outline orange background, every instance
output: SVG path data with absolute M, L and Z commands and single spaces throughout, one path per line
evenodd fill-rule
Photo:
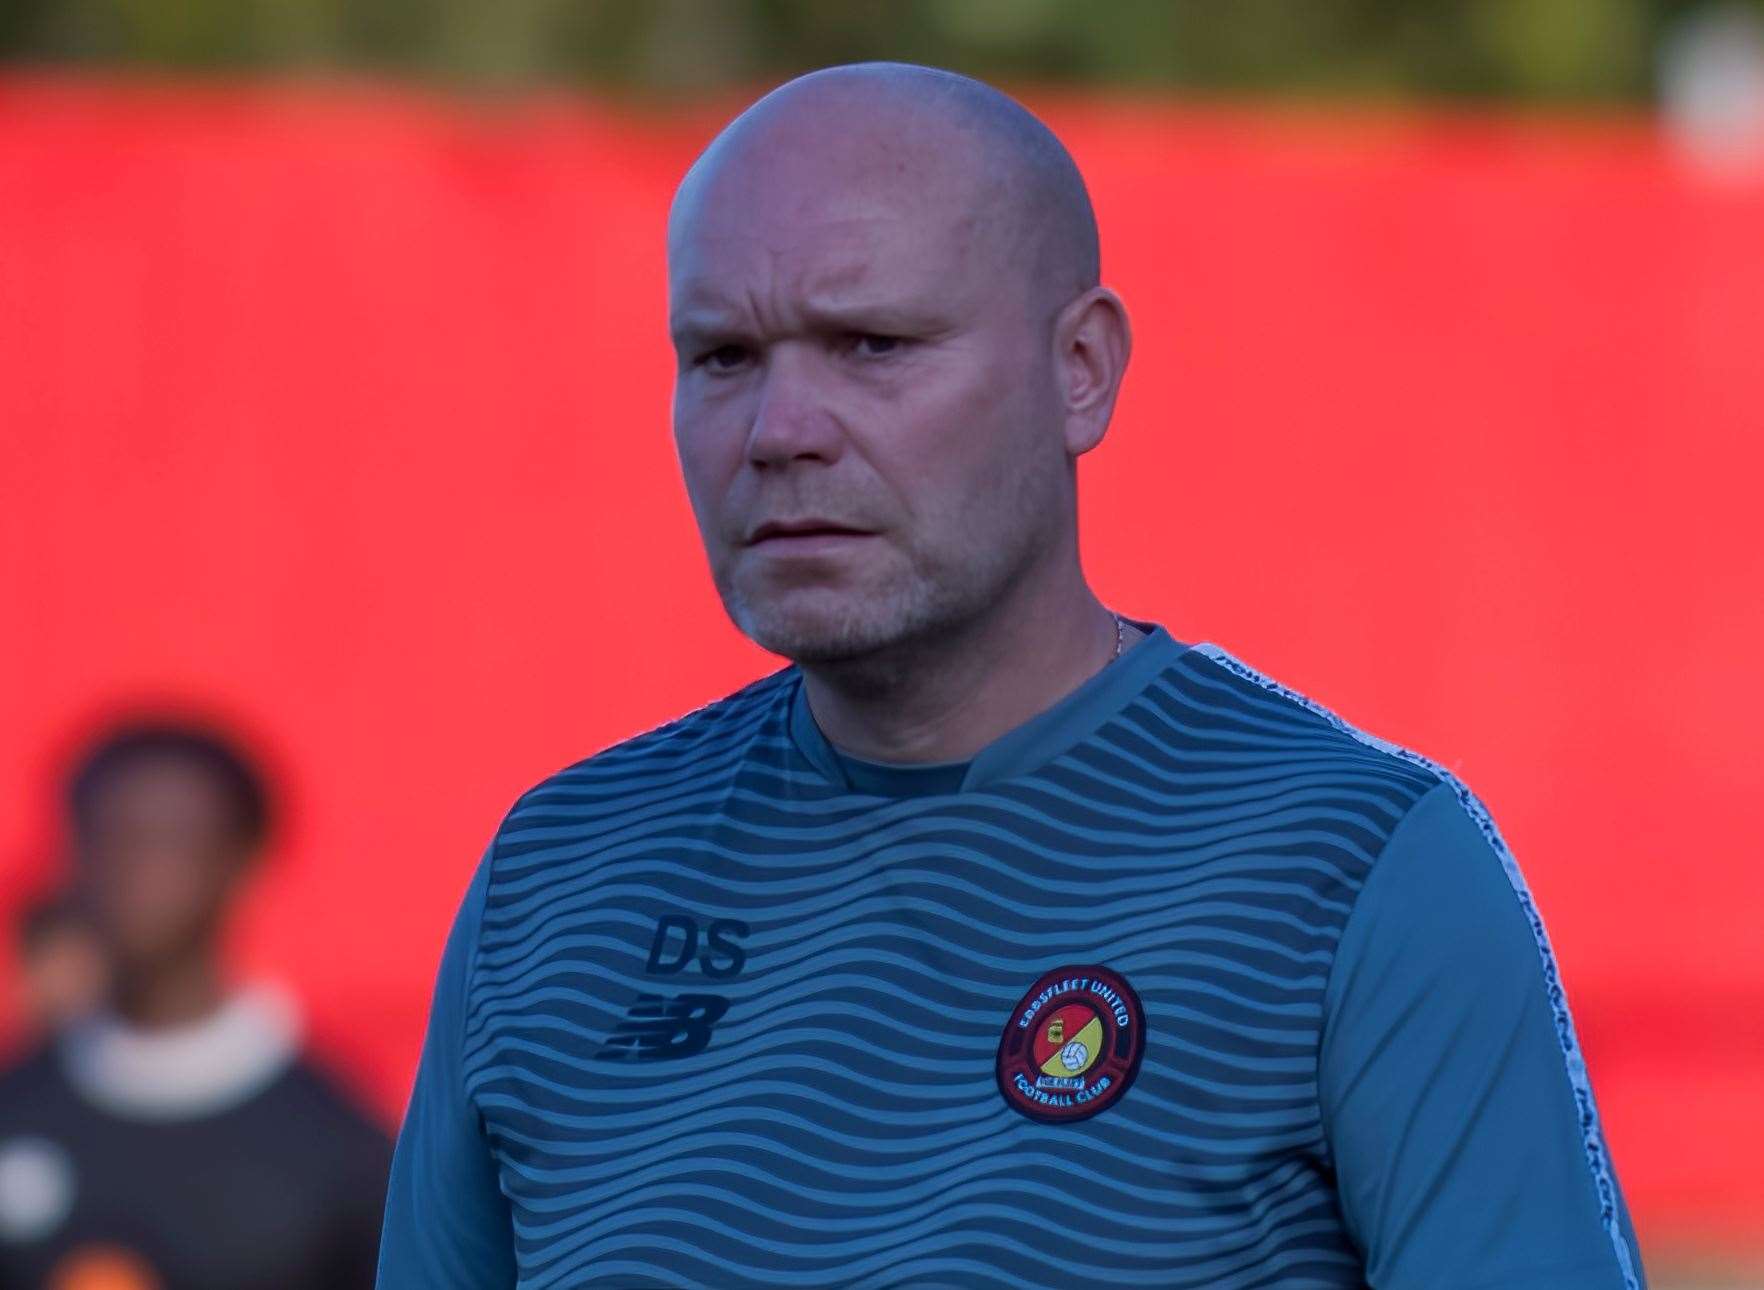
M 282 973 L 306 1000 L 318 1041 L 396 1118 L 414 1066 L 434 959 L 471 865 L 513 795 L 556 767 L 707 700 L 774 665 L 727 626 L 705 573 L 669 442 L 662 221 L 673 184 L 725 112 L 635 118 L 575 102 L 449 105 L 362 88 L 178 88 L 16 77 L 0 80 L 0 872 L 14 899 L 54 868 L 53 774 L 71 739 L 112 704 L 149 696 L 189 699 L 237 718 L 274 753 L 294 820 L 239 929 L 241 968 Z M 1028 95 L 1079 157 L 1100 210 L 1106 274 L 1132 310 L 1137 351 L 1111 438 L 1084 467 L 1084 541 L 1095 583 L 1110 604 L 1227 648 L 1368 728 L 1446 763 L 1488 801 L 1532 881 L 1562 958 L 1615 1155 L 1643 1234 L 1764 1241 L 1764 872 L 1756 858 L 1764 622 L 1758 490 L 1764 456 L 1764 184 L 1696 174 L 1639 121 L 1292 115 Z

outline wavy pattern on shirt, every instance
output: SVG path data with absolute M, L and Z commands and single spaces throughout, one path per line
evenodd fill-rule
M 1336 1207 L 1316 1091 L 1318 1030 L 1332 954 L 1361 883 L 1397 823 L 1439 776 L 1352 736 L 1302 704 L 1189 649 L 1090 733 L 1032 770 L 959 793 L 893 799 L 845 791 L 807 762 L 789 732 L 799 678 L 790 670 L 557 775 L 521 800 L 500 832 L 468 1001 L 466 1084 L 494 1145 L 512 1206 L 522 1286 L 676 1286 L 1249 1287 L 1360 1286 L 1363 1274 Z M 1028 986 L 1052 966 L 1095 963 L 1124 975 L 1145 1005 L 1146 1054 L 1135 1083 L 1108 1111 L 1078 1123 L 1037 1124 L 1005 1105 L 993 1078 L 1002 1028 Z M 730 1003 L 703 1052 L 673 1061 L 606 1061 L 602 1048 L 640 995 L 717 994 Z M 658 919 L 667 914 L 745 922 L 746 966 L 733 978 L 645 972 Z

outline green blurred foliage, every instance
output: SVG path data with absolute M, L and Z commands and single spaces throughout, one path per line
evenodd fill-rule
M 195 71 L 338 71 L 400 75 L 462 87 L 516 85 L 590 86 L 634 95 L 675 97 L 767 82 L 828 63 L 879 58 L 929 62 L 997 80 L 1174 88 L 1194 93 L 1367 98 L 1446 97 L 1551 102 L 1620 103 L 1648 96 L 1660 37 L 1695 0 L 1096 0 L 548 0 L 0 0 L 0 58 L 14 63 L 115 65 Z M 1742 0 L 1763 13 L 1764 0 Z

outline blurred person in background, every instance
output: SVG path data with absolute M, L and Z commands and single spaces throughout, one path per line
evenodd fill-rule
M 227 981 L 220 952 L 227 915 L 271 835 L 272 807 L 262 773 L 228 738 L 185 723 L 147 721 L 115 728 L 89 748 L 69 778 L 66 801 L 73 854 L 72 891 L 104 965 L 104 1005 L 62 1027 L 0 1077 L 0 1288 L 63 1290 L 335 1290 L 372 1285 L 389 1141 L 301 1052 L 298 1018 L 290 1001 L 267 987 L 233 987 Z
M 27 1028 L 33 1035 L 52 1033 L 88 1014 L 101 1003 L 105 991 L 104 954 L 89 922 L 68 891 L 55 891 L 27 905 L 19 916 L 17 938 L 22 1010 Z

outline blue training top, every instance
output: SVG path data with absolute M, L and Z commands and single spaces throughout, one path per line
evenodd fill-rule
M 554 776 L 519 799 L 475 875 L 444 953 L 416 1088 L 396 1151 L 379 1268 L 385 1290 L 551 1286 L 1370 1287 L 1640 1290 L 1643 1274 L 1551 953 L 1533 901 L 1486 810 L 1461 782 L 1423 757 L 1363 733 L 1212 645 L 1184 646 L 1161 628 L 1049 710 L 957 765 L 886 767 L 842 757 L 817 730 L 794 667 Z

